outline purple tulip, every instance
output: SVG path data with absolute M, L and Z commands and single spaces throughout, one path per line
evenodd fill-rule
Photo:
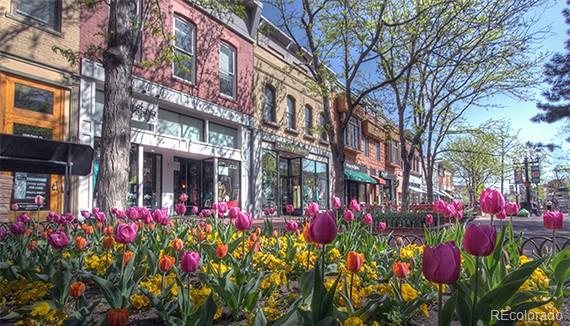
M 187 211 L 187 209 L 186 204 L 182 203 L 176 203 L 174 206 L 175 211 L 177 215 L 183 216 Z
M 352 199 L 349 204 L 349 206 L 348 208 L 354 212 L 360 212 L 361 208 L 361 206 L 357 199 Z
M 350 222 L 354 220 L 354 215 L 352 211 L 348 209 L 345 209 L 343 213 L 343 217 L 346 222 Z
M 99 208 L 95 209 L 94 207 L 93 211 L 93 215 L 94 215 L 96 220 L 101 223 L 106 220 L 106 214 L 98 209 Z
M 70 241 L 68 236 L 65 232 L 61 231 L 53 231 L 55 232 L 51 232 L 48 236 L 48 242 L 54 249 L 59 250 L 69 245 Z
M 435 222 L 434 221 L 433 215 L 429 214 L 428 213 L 425 217 L 425 224 L 427 225 L 431 225 Z
M 424 247 L 422 269 L 423 274 L 426 279 L 432 282 L 440 284 L 453 284 L 458 280 L 461 267 L 461 260 L 459 248 L 456 247 L 454 241 L 450 241 L 434 247 L 426 246 Z
M 90 218 L 91 214 L 89 211 L 85 210 L 81 210 L 81 216 L 82 214 L 83 218 L 88 219 Z
M 26 213 L 21 213 L 23 214 L 19 215 L 16 221 L 25 224 L 30 223 L 32 221 L 28 214 Z
M 198 270 L 200 262 L 200 255 L 198 252 L 188 251 L 181 256 L 180 261 L 180 265 L 183 272 L 190 273 L 195 272 Z
M 337 227 L 336 220 L 332 211 L 326 211 L 324 212 L 318 213 L 311 223 L 310 226 L 310 232 L 311 238 L 314 242 L 322 244 L 327 244 L 333 242 L 336 237 L 337 233 Z
M 117 208 L 113 208 L 112 207 L 111 212 L 115 217 L 120 218 L 122 219 L 127 217 L 125 212 L 124 211 Z
M 136 239 L 137 233 L 137 227 L 135 223 L 120 223 L 122 224 L 118 224 L 115 228 L 115 238 L 118 243 L 127 244 L 132 242 Z
M 24 223 L 20 222 L 15 222 L 10 225 L 10 232 L 11 232 L 15 235 L 17 235 L 25 233 L 26 229 L 26 227 Z
M 466 229 L 462 243 L 462 246 L 465 251 L 472 255 L 480 257 L 485 256 L 489 256 L 493 251 L 495 247 L 496 241 L 496 229 L 489 225 L 480 225 L 470 224 Z
M 340 209 L 342 207 L 342 203 L 340 198 L 336 196 L 333 196 L 332 201 L 332 205 L 334 209 Z
M 240 211 L 237 216 L 234 220 L 234 226 L 240 231 L 245 231 L 252 228 L 253 222 L 251 215 L 245 212 L 241 211 Z
M 564 228 L 563 227 L 563 213 L 559 211 L 547 211 L 543 213 L 543 219 L 544 227 L 548 229 L 555 230 Z
M 286 230 L 292 233 L 296 232 L 298 229 L 298 223 L 295 221 L 294 221 L 291 220 L 286 222 L 286 227 L 285 225 Z
M 503 209 L 505 208 L 505 200 L 503 196 L 499 190 L 494 189 L 490 188 L 486 188 L 480 195 L 480 202 L 481 212 L 494 215 L 499 213 Z
M 373 218 L 371 214 L 369 213 L 365 215 L 363 219 L 363 223 L 367 225 L 371 225 L 373 222 Z

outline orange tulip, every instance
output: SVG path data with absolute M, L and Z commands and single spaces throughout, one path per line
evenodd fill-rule
M 47 239 L 48 233 L 47 231 L 43 231 L 41 234 L 41 236 L 43 239 Z
M 29 237 L 32 233 L 33 232 L 32 228 L 30 228 L 26 230 L 24 234 L 25 237 Z
M 76 281 L 70 285 L 69 291 L 71 296 L 76 299 L 83 295 L 85 291 L 86 287 L 84 283 L 80 281 Z
M 207 235 L 205 234 L 207 233 L 201 232 L 198 235 L 198 240 L 200 241 L 205 240 Z
M 103 227 L 103 226 L 102 222 L 97 222 L 96 225 L 97 228 L 101 230 Z
M 272 237 L 276 238 L 276 236 L 277 238 L 279 234 L 277 230 L 276 229 L 272 231 Z
M 249 239 L 251 242 L 255 242 L 257 239 L 257 234 L 255 233 L 251 233 L 249 237 Z
M 154 231 L 155 227 L 155 225 L 156 224 L 152 223 L 148 225 L 149 229 L 152 231 Z
M 255 232 L 257 235 L 260 235 L 262 230 L 261 229 L 260 227 L 256 227 Z
M 131 251 L 128 250 L 124 252 L 123 257 L 123 264 L 126 265 L 129 263 L 134 253 Z
M 210 224 L 206 224 L 204 227 L 204 232 L 208 234 L 210 234 L 212 231 L 212 226 Z
M 160 272 L 165 273 L 171 270 L 176 261 L 177 260 L 173 257 L 167 255 L 163 255 L 165 256 L 161 257 L 158 264 Z
M 305 224 L 303 231 L 303 236 L 306 243 L 309 244 L 313 242 L 312 237 L 311 239 L 310 228 L 310 224 L 309 222 Z
M 259 241 L 250 241 L 249 244 L 249 250 L 253 250 L 254 252 L 254 253 L 259 251 L 261 244 Z
M 353 251 L 350 251 L 347 256 L 346 263 L 347 270 L 348 270 L 352 273 L 358 273 L 361 269 L 364 263 L 364 255 Z
M 177 238 L 178 239 L 173 240 L 171 244 L 171 247 L 177 252 L 183 249 L 184 247 L 184 243 L 181 239 Z
M 113 226 L 108 226 L 104 228 L 104 234 L 107 235 L 112 235 L 113 233 Z
M 30 240 L 27 246 L 28 250 L 33 251 L 34 251 L 37 246 L 37 240 L 33 239 L 31 240 Z
M 92 235 L 94 232 L 94 227 L 90 225 L 86 225 L 86 228 L 85 226 L 84 230 L 87 235 Z
M 86 248 L 88 243 L 86 239 L 80 236 L 76 236 L 75 239 L 75 246 L 77 250 L 82 250 Z
M 103 241 L 103 248 L 107 250 L 111 249 L 114 245 L 115 244 L 115 240 L 110 236 L 106 236 Z
M 394 274 L 397 278 L 402 279 L 406 278 L 410 270 L 410 267 L 408 263 L 404 262 L 395 262 L 393 266 L 393 270 Z
M 216 256 L 221 259 L 225 257 L 227 253 L 228 249 L 228 248 L 227 244 L 221 244 L 216 247 L 215 252 Z

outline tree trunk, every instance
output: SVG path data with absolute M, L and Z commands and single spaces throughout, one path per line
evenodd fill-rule
M 433 203 L 434 201 L 434 190 L 433 171 L 433 166 L 431 169 L 428 164 L 428 168 L 426 170 L 426 181 L 427 195 L 427 199 L 428 203 Z
M 103 56 L 103 64 L 105 71 L 105 92 L 103 121 L 101 137 L 102 156 L 97 188 L 97 194 L 98 206 L 107 213 L 114 207 L 119 208 L 126 208 L 127 202 L 129 166 L 130 140 L 130 130 L 132 82 L 132 69 L 134 57 L 133 45 L 134 35 L 131 16 L 135 10 L 133 1 L 127 0 L 110 1 L 110 10 L 109 14 L 107 47 Z
M 328 96 L 323 96 L 323 101 L 325 117 L 325 123 L 330 126 L 327 131 L 327 136 L 329 140 L 329 143 L 332 156 L 332 163 L 334 174 L 334 184 L 333 195 L 339 197 L 343 202 L 345 198 L 345 191 L 344 184 L 345 180 L 344 175 L 345 169 L 344 140 L 343 136 L 344 132 L 340 125 L 340 122 L 336 123 L 333 122 L 333 117 L 331 116 L 330 99 Z

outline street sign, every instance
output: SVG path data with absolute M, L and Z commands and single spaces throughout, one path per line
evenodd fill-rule
M 531 182 L 536 184 L 540 183 L 540 170 L 539 165 L 532 165 L 531 168 Z
M 523 182 L 523 176 L 522 169 L 516 168 L 515 167 L 514 174 L 514 180 L 515 184 L 522 184 Z

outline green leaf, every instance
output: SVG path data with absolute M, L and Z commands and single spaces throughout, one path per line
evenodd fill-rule
M 93 280 L 100 290 L 108 303 L 112 308 L 120 308 L 120 292 L 115 288 L 114 284 L 107 280 L 96 275 L 89 273 L 84 273 L 83 276 L 84 278 Z
M 267 324 L 267 320 L 264 314 L 262 309 L 259 306 L 256 310 L 256 315 L 254 320 L 252 326 L 266 326 Z
M 441 313 L 440 311 L 441 316 L 440 316 L 438 325 L 441 326 L 445 326 L 450 325 L 453 314 L 454 311 L 457 304 L 457 300 L 458 296 L 457 292 L 454 292 L 450 298 L 447 301 L 442 309 Z
M 554 276 L 558 284 L 559 283 L 565 283 L 570 277 L 570 248 L 566 248 L 566 249 L 557 254 L 554 258 L 552 262 L 552 268 L 554 272 Z

